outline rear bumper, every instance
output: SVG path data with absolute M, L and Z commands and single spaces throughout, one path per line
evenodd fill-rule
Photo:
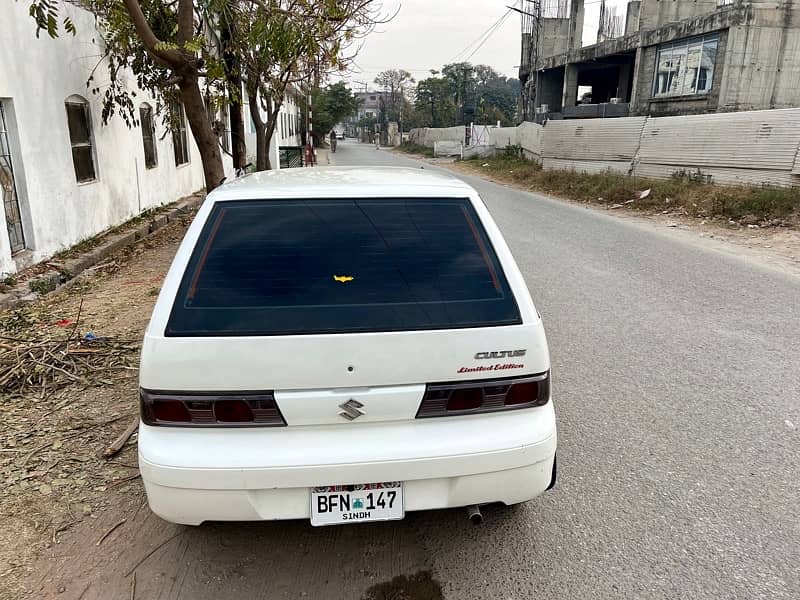
M 406 511 L 454 507 L 493 502 L 512 504 L 528 500 L 544 492 L 551 482 L 556 444 L 555 420 L 551 403 L 543 407 L 515 413 L 423 420 L 358 427 L 339 426 L 262 430 L 181 430 L 142 426 L 139 441 L 139 464 L 151 509 L 167 521 L 196 525 L 204 521 L 228 521 L 295 519 L 310 518 L 310 488 L 315 486 L 403 480 Z

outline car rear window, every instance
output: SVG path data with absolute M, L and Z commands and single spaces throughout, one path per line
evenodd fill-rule
M 217 203 L 210 215 L 196 245 L 179 288 L 166 330 L 168 336 L 280 335 L 417 330 L 492 326 L 521 323 L 519 310 L 487 236 L 468 198 L 438 199 L 368 199 L 254 200 Z

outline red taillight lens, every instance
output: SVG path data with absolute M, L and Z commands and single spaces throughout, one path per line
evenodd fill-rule
M 160 421 L 171 422 L 191 422 L 191 417 L 188 410 L 182 401 L 178 400 L 158 400 L 153 403 L 153 414 L 156 419 Z
M 549 371 L 538 375 L 509 379 L 451 383 L 432 384 L 428 385 L 417 415 L 418 418 L 481 413 L 527 408 L 545 405 L 550 399 Z
M 446 410 L 451 411 L 460 411 L 478 408 L 483 404 L 483 390 L 478 387 L 453 390 L 447 401 Z
M 512 384 L 506 396 L 504 406 L 510 406 L 524 404 L 535 401 L 539 398 L 539 383 L 534 380 L 529 382 Z
M 276 403 L 272 392 L 235 394 L 171 393 L 140 390 L 140 404 L 142 421 L 148 425 L 196 427 L 234 427 L 263 426 L 284 426 L 285 423 Z
M 229 423 L 234 423 L 253 422 L 254 416 L 250 406 L 243 400 L 221 400 L 214 403 L 213 408 L 214 416 L 218 422 Z

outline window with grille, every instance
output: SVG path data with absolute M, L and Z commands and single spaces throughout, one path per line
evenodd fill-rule
M 140 107 L 140 122 L 142 133 L 145 161 L 146 168 L 151 169 L 157 167 L 157 151 L 155 139 L 155 128 L 153 116 L 153 108 L 148 104 L 142 104 Z
M 71 147 L 72 156 L 76 179 L 80 183 L 94 181 L 96 177 L 89 105 L 86 100 L 78 96 L 72 96 L 65 103 Z
M 178 102 L 174 102 L 171 107 L 173 120 L 172 127 L 172 137 L 175 161 L 176 167 L 189 162 L 189 155 L 185 116 L 182 104 Z

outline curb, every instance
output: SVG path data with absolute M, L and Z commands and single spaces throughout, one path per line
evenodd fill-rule
M 11 310 L 33 302 L 42 296 L 64 287 L 82 273 L 109 257 L 116 254 L 140 241 L 152 236 L 168 224 L 177 220 L 200 206 L 205 198 L 205 194 L 198 193 L 177 201 L 171 209 L 155 216 L 150 220 L 130 231 L 102 236 L 103 243 L 89 250 L 81 256 L 65 260 L 58 270 L 39 276 L 17 285 L 8 292 L 0 295 L 0 311 Z

